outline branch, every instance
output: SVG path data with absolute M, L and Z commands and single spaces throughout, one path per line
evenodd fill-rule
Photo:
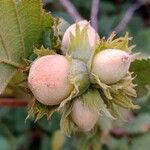
M 140 8 L 144 3 L 142 3 L 138 1 L 137 2 L 131 5 L 127 10 L 124 16 L 123 16 L 121 21 L 120 22 L 113 30 L 114 31 L 117 33 L 118 33 L 124 30 L 125 28 L 132 18 L 132 17 L 136 10 Z
M 75 22 L 82 20 L 83 20 L 83 19 L 72 3 L 68 0 L 59 0 L 59 1 L 66 10 L 67 12 L 72 18 Z
M 98 30 L 98 16 L 99 8 L 99 4 L 100 0 L 92 0 L 91 13 L 90 19 L 91 21 L 91 25 L 96 29 L 94 30 Z
M 128 134 L 124 129 L 120 128 L 114 128 L 116 129 L 112 129 L 110 132 L 110 134 L 116 137 L 121 137 L 130 136 Z
M 0 98 L 0 106 L 9 107 L 26 107 L 28 105 L 29 101 L 27 100 L 18 99 L 10 98 Z
M 116 137 L 128 137 L 132 136 L 141 135 L 150 131 L 150 124 L 145 124 L 142 128 L 141 126 L 141 130 L 138 131 L 140 132 L 134 133 L 130 133 L 125 130 L 126 129 L 120 128 L 115 128 L 110 131 L 110 134 Z

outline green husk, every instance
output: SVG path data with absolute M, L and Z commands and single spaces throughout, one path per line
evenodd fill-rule
M 100 81 L 99 77 L 95 74 L 91 72 L 93 59 L 97 53 L 106 49 L 120 49 L 129 53 L 131 53 L 131 51 L 134 47 L 135 46 L 130 46 L 129 48 L 129 40 L 133 39 L 131 37 L 130 39 L 127 32 L 124 37 L 122 37 L 115 39 L 113 38 L 116 36 L 114 32 L 113 32 L 108 39 L 102 38 L 99 43 L 97 47 L 91 56 L 91 57 L 88 63 L 88 68 L 91 73 L 90 76 L 90 78 L 91 82 L 95 88 L 99 88 L 101 94 L 105 103 L 106 103 L 107 107 L 111 113 L 115 118 L 118 116 L 119 116 L 119 112 L 117 110 L 117 106 L 120 106 L 124 108 L 131 109 L 135 109 L 139 108 L 138 106 L 133 104 L 131 100 L 131 97 L 136 97 L 136 90 L 134 89 L 136 86 L 136 84 L 133 84 L 133 81 L 134 77 L 132 77 L 132 73 L 128 72 L 125 77 L 116 83 L 111 85 L 108 85 Z
M 68 103 L 62 108 L 63 110 L 62 109 L 62 114 L 60 123 L 60 127 L 63 132 L 68 136 L 69 136 L 77 130 L 77 128 L 74 122 L 72 121 L 71 117 L 70 113 L 71 115 L 72 107 L 72 103 L 70 102 Z
M 40 49 L 36 48 L 32 51 L 39 57 L 45 56 L 48 55 L 55 55 L 57 53 L 53 50 L 48 49 L 50 48 L 44 48 L 43 45 Z
M 131 73 L 128 73 L 124 78 L 115 84 L 109 86 L 101 82 L 97 76 L 96 75 L 92 75 L 94 76 L 92 77 L 96 79 L 92 81 L 94 84 L 98 84 L 99 85 L 98 89 L 99 87 L 103 93 L 104 97 L 105 97 L 105 101 L 107 101 L 109 106 L 108 107 L 112 110 L 110 111 L 114 112 L 113 103 L 122 107 L 129 109 L 135 109 L 139 108 L 138 106 L 133 104 L 131 100 L 131 97 L 136 97 L 136 92 L 134 88 L 136 85 L 132 83 L 133 77 L 132 79 Z
M 55 111 L 56 113 L 58 105 L 51 106 L 47 106 L 42 104 L 36 100 L 34 99 L 28 106 L 28 117 L 27 115 L 26 120 L 29 118 L 34 118 L 35 120 L 35 122 L 39 120 L 45 116 L 48 118 L 46 119 L 50 119 L 50 118 Z
M 80 99 L 81 99 L 86 106 L 95 111 L 101 115 L 103 115 L 103 113 L 108 117 L 112 119 L 115 119 L 111 114 L 108 109 L 105 103 L 104 102 L 104 101 L 101 96 L 99 91 L 98 90 L 94 88 L 91 88 L 87 90 L 86 93 L 83 94 Z
M 128 47 L 128 40 L 130 39 L 127 34 L 123 37 L 113 40 L 115 34 L 113 33 L 108 40 L 101 39 L 98 46 L 91 57 L 90 59 L 88 55 L 88 57 L 84 58 L 77 52 L 85 52 L 81 50 L 83 49 L 76 49 L 80 41 L 86 39 L 84 33 L 85 35 L 87 30 L 85 26 L 84 30 L 80 30 L 78 25 L 76 25 L 76 34 L 81 36 L 83 39 L 78 40 L 77 36 L 72 36 L 72 41 L 70 47 L 70 54 L 65 57 L 70 61 L 71 65 L 70 72 L 68 76 L 69 81 L 73 85 L 73 89 L 69 96 L 60 103 L 60 105 L 54 106 L 47 106 L 43 107 L 43 105 L 38 102 L 31 106 L 29 112 L 29 117 L 31 113 L 35 116 L 37 120 L 43 117 L 46 113 L 49 114 L 47 117 L 52 115 L 53 112 L 59 110 L 62 114 L 60 125 L 62 131 L 68 136 L 69 136 L 77 130 L 77 127 L 73 121 L 70 114 L 71 114 L 73 103 L 76 98 L 80 99 L 87 107 L 101 115 L 104 115 L 113 120 L 121 117 L 121 113 L 119 113 L 119 106 L 127 109 L 136 109 L 140 107 L 133 104 L 131 98 L 132 97 L 136 97 L 136 92 L 135 90 L 136 84 L 133 84 L 133 80 L 132 73 L 128 72 L 125 77 L 116 83 L 111 85 L 108 85 L 100 81 L 98 76 L 90 72 L 92 64 L 92 60 L 95 54 L 104 49 L 109 48 L 116 48 L 125 50 L 130 53 L 131 48 Z M 45 54 L 51 54 L 51 50 L 42 48 L 36 52 L 39 56 Z M 88 66 L 86 63 L 87 59 L 89 59 Z M 86 56 L 87 53 L 85 51 Z
M 71 63 L 70 73 L 69 73 L 68 77 L 71 84 L 73 84 L 74 87 L 70 95 L 65 99 L 61 102 L 59 108 L 63 107 L 67 102 L 80 95 L 85 92 L 88 88 L 90 84 L 89 76 L 88 73 L 86 64 L 82 61 L 81 60 L 73 59 L 70 57 L 67 58 L 70 59 Z
M 88 24 L 81 30 L 80 31 L 80 27 L 77 23 L 76 25 L 75 34 L 74 36 L 71 32 L 70 35 L 70 40 L 69 47 L 67 53 L 67 54 L 72 56 L 72 58 L 77 59 L 79 59 L 85 62 L 86 63 L 89 59 L 92 52 L 92 48 L 89 43 L 88 34 L 87 35 L 88 25 L 90 24 L 86 23 Z
M 106 49 L 119 49 L 125 51 L 129 53 L 131 53 L 132 49 L 136 46 L 135 45 L 129 46 L 129 41 L 133 38 L 129 37 L 129 35 L 127 32 L 124 37 L 121 37 L 114 39 L 116 36 L 115 32 L 112 32 L 112 33 L 108 39 L 107 40 L 104 36 L 101 40 L 100 38 L 99 44 L 97 44 L 97 46 L 93 52 L 92 53 L 88 63 L 88 68 L 91 72 L 93 57 L 94 59 L 95 55 L 101 51 L 105 50 Z

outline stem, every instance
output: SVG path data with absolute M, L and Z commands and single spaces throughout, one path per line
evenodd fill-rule
M 100 0 L 92 0 L 91 13 L 90 21 L 91 19 L 91 24 L 95 29 L 97 32 L 98 28 L 98 18 L 99 6 Z
M 115 128 L 110 131 L 110 133 L 111 135 L 119 138 L 122 137 L 129 137 L 134 136 L 141 135 L 150 131 L 150 125 L 148 124 L 147 124 L 143 126 L 144 127 L 140 129 L 142 130 L 137 133 L 130 133 L 125 130 L 126 129 L 120 128 Z
M 0 106 L 9 107 L 26 107 L 28 105 L 29 101 L 29 100 L 18 99 L 10 98 L 0 98 Z
M 124 30 L 132 18 L 132 17 L 137 9 L 139 9 L 144 3 L 137 1 L 137 2 L 132 4 L 127 10 L 123 17 L 122 18 L 122 19 L 118 25 L 113 29 L 116 33 L 118 33 Z
M 72 18 L 75 22 L 79 22 L 77 21 L 83 20 L 82 16 L 81 16 L 72 3 L 68 0 L 59 0 L 59 1 L 66 10 L 67 12 Z
M 128 136 L 128 133 L 124 130 L 121 128 L 117 128 L 112 130 L 111 129 L 110 134 L 116 137 L 123 137 Z

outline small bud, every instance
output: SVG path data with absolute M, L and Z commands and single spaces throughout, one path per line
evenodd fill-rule
M 68 79 L 68 76 L 70 67 L 70 63 L 64 56 L 58 55 L 46 55 L 48 56 L 44 56 L 36 60 L 31 66 L 28 78 L 28 85 L 33 94 L 37 100 L 43 104 L 48 105 L 54 105 L 58 104 L 64 99 L 69 96 L 73 88 Z
M 93 50 L 96 46 L 96 45 L 99 41 L 99 36 L 97 32 L 95 30 L 89 23 L 88 21 L 84 20 L 82 21 L 80 21 L 76 23 L 71 25 L 65 32 L 63 37 L 62 42 L 61 48 L 63 52 L 64 55 L 68 49 L 70 41 L 70 33 L 72 33 L 75 37 L 76 24 L 78 24 L 80 28 L 81 31 L 84 27 L 88 26 L 87 32 L 89 41 L 89 44 Z
M 123 78 L 127 73 L 128 72 L 131 61 L 131 57 L 127 52 L 117 49 L 107 49 L 102 51 L 97 54 L 96 55 L 93 60 L 92 68 L 92 72 L 96 75 L 98 75 L 100 80 L 104 83 L 107 84 L 112 84 L 117 82 Z
M 94 126 L 98 120 L 99 116 L 99 114 L 95 111 L 92 110 L 86 106 L 78 99 L 74 102 L 71 115 L 72 117 L 72 119 L 74 122 L 79 128 L 80 129 L 85 132 L 87 132 L 91 130 Z

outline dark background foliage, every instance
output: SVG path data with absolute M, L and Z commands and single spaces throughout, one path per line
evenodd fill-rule
M 43 119 L 37 123 L 31 120 L 25 121 L 27 114 L 26 108 L 14 108 L 0 106 L 0 150 L 51 150 L 49 149 L 59 150 L 61 146 L 61 150 L 74 150 L 77 143 L 75 138 L 67 138 L 59 133 L 59 120 L 60 116 L 56 113 L 49 121 Z M 131 113 L 128 117 L 130 121 L 125 123 L 124 125 L 118 128 L 113 129 L 108 133 L 102 137 L 102 144 L 103 150 L 149 150 L 150 144 L 150 94 L 146 94 L 142 99 L 138 99 L 137 102 L 141 107 L 141 109 Z M 145 0 L 145 4 L 144 4 L 135 11 L 131 19 L 127 24 L 127 25 L 119 35 L 121 35 L 128 31 L 133 39 L 132 43 L 137 45 L 134 51 L 141 51 L 146 54 L 150 54 L 150 5 L 149 0 Z M 138 2 L 135 0 L 101 0 L 99 4 L 98 23 L 98 31 L 101 37 L 105 36 L 107 37 L 115 28 L 120 22 L 127 11 L 129 7 Z M 43 0 L 44 7 L 47 11 L 51 11 L 52 14 L 56 16 L 62 17 L 70 23 L 70 24 L 74 22 L 58 0 Z M 89 21 L 90 16 L 91 4 L 91 0 L 71 0 L 72 3 L 83 17 Z M 109 126 L 109 124 L 106 120 L 106 126 Z

